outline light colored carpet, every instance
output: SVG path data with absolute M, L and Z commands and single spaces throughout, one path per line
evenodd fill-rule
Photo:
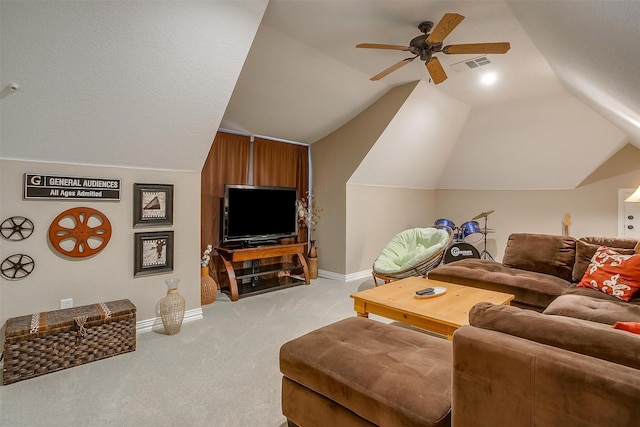
M 287 424 L 280 407 L 281 376 L 278 363 L 279 348 L 283 343 L 314 329 L 355 314 L 350 294 L 373 286 L 372 279 L 346 283 L 325 279 L 315 279 L 309 287 L 304 285 L 241 299 L 233 304 L 225 294 L 219 294 L 215 303 L 203 307 L 204 319 L 183 324 L 180 334 L 172 336 L 151 332 L 139 335 L 135 352 L 0 387 L 0 426 L 204 426 L 237 427 L 254 426 L 280 427 Z

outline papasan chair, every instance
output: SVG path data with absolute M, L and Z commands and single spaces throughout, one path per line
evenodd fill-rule
M 425 276 L 432 269 L 439 265 L 446 250 L 453 238 L 453 230 L 447 227 L 439 228 L 428 227 L 424 228 L 416 228 L 405 230 L 394 236 L 384 248 L 373 264 L 373 271 L 374 285 L 378 285 L 377 279 L 381 279 L 386 283 L 408 277 L 415 276 Z

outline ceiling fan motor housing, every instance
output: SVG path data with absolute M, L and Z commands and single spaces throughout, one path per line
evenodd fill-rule
M 418 26 L 419 31 L 425 34 L 429 33 L 433 27 L 434 25 L 435 24 L 431 21 L 422 21 Z
M 413 54 L 420 57 L 421 61 L 429 61 L 434 53 L 440 52 L 442 48 L 442 42 L 434 44 L 428 42 L 427 40 L 428 34 L 424 34 L 416 37 L 412 39 L 409 45 L 409 51 Z

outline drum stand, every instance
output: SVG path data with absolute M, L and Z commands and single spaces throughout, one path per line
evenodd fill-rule
M 483 235 L 484 244 L 484 248 L 480 254 L 480 259 L 482 259 L 494 261 L 494 259 L 487 249 L 487 236 L 488 232 L 487 223 L 487 216 L 495 211 L 490 211 L 488 212 L 484 212 L 475 217 L 474 220 L 479 218 L 484 217 L 484 227 L 482 231 Z

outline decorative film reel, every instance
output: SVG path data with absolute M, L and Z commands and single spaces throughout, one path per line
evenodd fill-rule
M 112 233 L 111 225 L 107 217 L 102 213 L 94 209 L 86 207 L 77 207 L 65 211 L 60 214 L 54 219 L 49 228 L 49 239 L 54 248 L 62 254 L 72 257 L 87 257 L 96 254 L 106 247 Z
M 34 231 L 34 224 L 30 219 L 20 216 L 14 216 L 4 220 L 0 226 L 0 233 L 5 240 L 16 241 L 24 240 L 29 237 Z
M 14 254 L 4 259 L 1 264 L 0 268 L 0 272 L 4 278 L 11 280 L 19 280 L 29 275 L 34 270 L 35 264 L 34 260 L 30 256 L 23 254 Z

